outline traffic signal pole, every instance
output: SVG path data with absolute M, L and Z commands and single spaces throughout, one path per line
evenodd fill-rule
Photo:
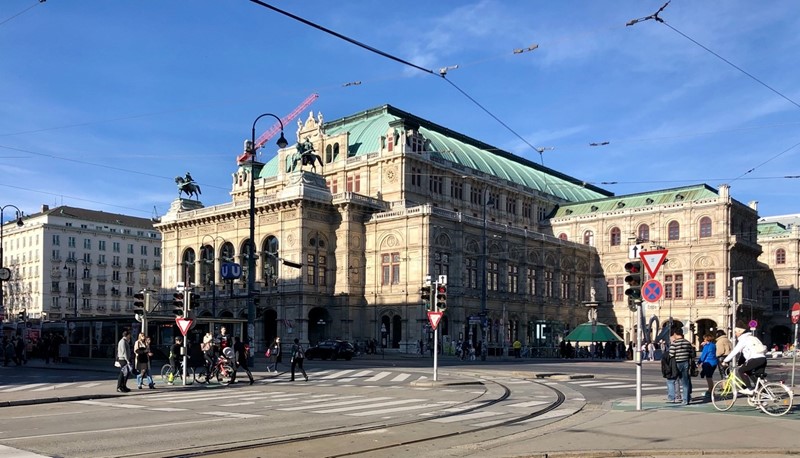
M 434 382 L 438 381 L 438 338 L 439 330 L 438 326 L 433 330 L 434 334 L 433 345 L 433 380 Z M 432 291 L 433 291 L 431 299 L 433 306 L 433 311 L 438 313 L 438 303 L 436 291 L 438 290 L 438 283 L 433 281 L 432 286 Z
M 188 336 L 183 336 L 183 356 L 182 373 L 183 385 L 186 386 L 187 384 L 187 378 L 188 356 Z M 188 317 L 188 311 L 190 307 L 191 296 L 191 292 L 187 293 L 189 294 L 184 293 L 183 315 L 184 319 Z M 185 292 L 188 288 L 184 288 Z

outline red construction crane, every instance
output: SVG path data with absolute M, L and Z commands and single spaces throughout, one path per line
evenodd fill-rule
M 280 123 L 275 124 L 257 138 L 253 151 L 257 151 L 271 138 L 276 134 L 281 131 L 282 125 L 287 126 L 289 122 L 295 118 L 304 110 L 314 102 L 319 96 L 317 93 L 313 93 L 308 97 L 290 113 L 282 118 Z M 237 157 L 237 162 L 240 164 L 251 160 L 249 152 L 245 152 Z

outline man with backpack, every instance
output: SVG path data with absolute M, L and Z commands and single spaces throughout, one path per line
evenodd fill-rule
M 755 374 L 762 373 L 767 365 L 766 352 L 767 348 L 760 340 L 745 328 L 743 324 L 738 324 L 735 328 L 736 340 L 736 344 L 731 352 L 723 361 L 723 365 L 727 365 L 732 361 L 741 353 L 745 360 L 744 364 L 736 367 L 736 375 L 747 385 L 738 392 L 747 395 L 753 394 L 754 382 L 751 377 Z

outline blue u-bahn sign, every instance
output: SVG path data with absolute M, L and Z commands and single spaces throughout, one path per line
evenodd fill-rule
M 241 277 L 242 273 L 242 269 L 241 265 L 236 263 L 227 262 L 221 264 L 221 275 L 223 279 L 237 279 Z

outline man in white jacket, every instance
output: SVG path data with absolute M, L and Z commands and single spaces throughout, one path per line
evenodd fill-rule
M 751 375 L 759 372 L 763 372 L 767 365 L 767 360 L 765 354 L 766 348 L 758 338 L 745 329 L 743 325 L 737 325 L 735 332 L 737 338 L 736 344 L 729 355 L 722 361 L 725 366 L 741 353 L 745 360 L 744 364 L 736 368 L 736 375 L 745 382 L 746 387 L 740 390 L 741 393 L 748 395 L 752 394 L 754 384 L 751 379 Z

